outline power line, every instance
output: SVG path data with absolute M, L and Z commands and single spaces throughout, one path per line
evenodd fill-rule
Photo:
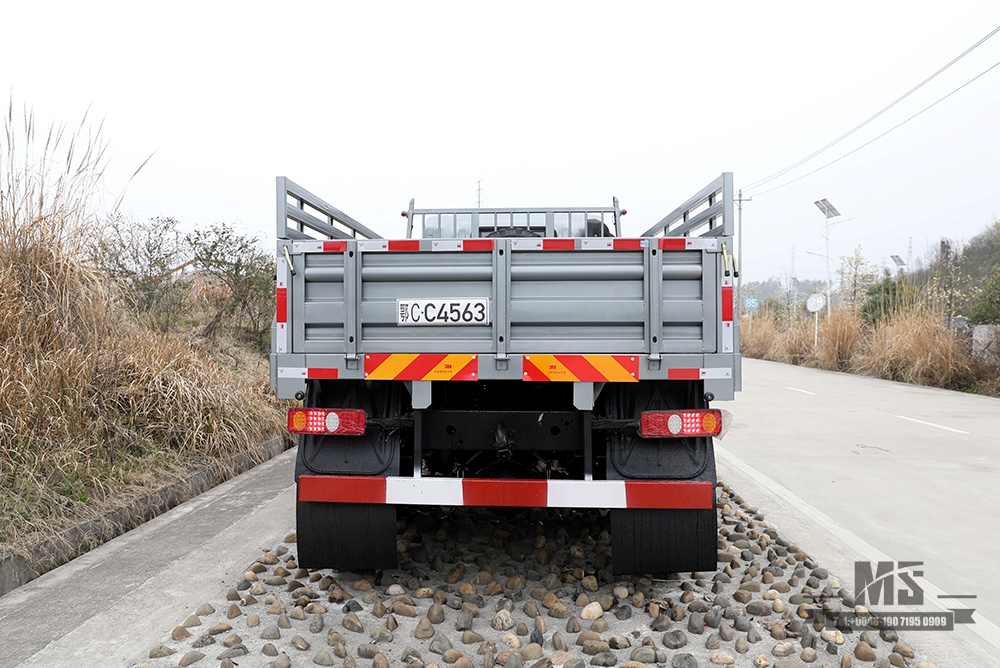
M 756 194 L 758 196 L 771 192 L 796 182 L 832 165 L 866 147 L 922 114 L 969 85 L 1000 65 L 999 61 L 973 78 L 908 118 L 902 121 L 888 130 L 841 156 L 809 172 L 782 184 Z
M 761 186 L 783 175 L 814 158 L 850 136 L 876 119 L 905 99 L 952 66 L 998 32 L 1000 32 L 1000 25 L 988 34 L 917 85 L 878 112 L 836 139 L 802 159 L 787 167 L 763 179 L 754 182 L 748 185 L 746 189 L 750 189 Z

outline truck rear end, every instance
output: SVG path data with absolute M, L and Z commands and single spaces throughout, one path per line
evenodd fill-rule
M 716 556 L 715 467 L 712 439 L 723 431 L 726 414 L 710 407 L 711 400 L 731 400 L 740 384 L 739 325 L 733 318 L 733 177 L 727 172 L 639 237 L 622 237 L 619 205 L 586 208 L 418 209 L 409 203 L 406 238 L 386 239 L 285 178 L 278 178 L 277 310 L 272 339 L 271 382 L 279 397 L 302 400 L 302 407 L 289 410 L 288 427 L 300 436 L 296 469 L 299 564 L 309 567 L 375 568 L 396 566 L 396 506 L 404 505 L 602 508 L 611 512 L 613 569 L 618 573 L 654 573 L 714 569 Z

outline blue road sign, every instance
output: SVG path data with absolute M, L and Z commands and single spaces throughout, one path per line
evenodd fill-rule
M 753 296 L 747 296 L 744 300 L 744 304 L 745 308 L 749 311 L 753 311 L 759 308 L 759 301 L 757 297 Z

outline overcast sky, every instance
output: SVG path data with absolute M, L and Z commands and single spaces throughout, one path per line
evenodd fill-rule
M 405 235 L 400 212 L 414 196 L 418 207 L 475 206 L 480 181 L 483 206 L 608 205 L 616 195 L 627 210 L 625 232 L 636 236 L 725 170 L 752 200 L 744 207 L 743 278 L 825 277 L 824 217 L 812 202 L 827 197 L 844 215 L 829 231 L 834 267 L 859 244 L 870 261 L 890 264 L 889 255 L 921 257 L 943 237 L 966 241 L 1000 216 L 1000 66 L 880 140 L 809 177 L 765 193 L 857 148 L 1000 62 L 1000 34 L 995 35 L 898 106 L 812 161 L 763 186 L 747 187 L 799 161 L 864 121 L 1000 26 L 1000 4 L 996 0 L 816 2 L 388 2 L 35 2 L 5 3 L 0 51 L 0 86 L 41 121 L 76 124 L 87 107 L 110 143 L 106 188 L 116 194 L 146 157 L 155 155 L 126 190 L 122 211 L 138 219 L 172 215 L 185 229 L 223 222 L 273 242 L 276 175 L 287 176 L 388 237 Z

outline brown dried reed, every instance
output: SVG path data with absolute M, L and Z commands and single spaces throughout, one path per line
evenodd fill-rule
M 84 122 L 74 133 L 52 126 L 41 140 L 31 111 L 16 115 L 12 103 L 4 120 L 5 132 L 0 149 L 0 554 L 21 551 L 32 542 L 73 523 L 127 507 L 132 496 L 196 466 L 229 461 L 235 455 L 253 453 L 264 438 L 281 432 L 282 416 L 267 387 L 267 374 L 236 375 L 181 339 L 150 330 L 113 298 L 110 280 L 85 261 L 85 241 L 96 231 L 101 194 L 99 187 L 105 163 L 101 133 L 86 134 Z

